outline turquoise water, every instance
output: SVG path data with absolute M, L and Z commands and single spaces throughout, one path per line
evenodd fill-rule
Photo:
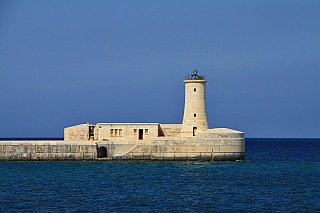
M 246 161 L 240 162 L 163 162 L 141 161 L 67 162 L 0 162 L 0 211 L 25 212 L 149 212 L 167 211 L 186 212 L 219 212 L 223 211 L 242 212 L 255 212 L 259 211 L 274 212 L 311 212 L 320 211 L 320 139 L 246 139 Z

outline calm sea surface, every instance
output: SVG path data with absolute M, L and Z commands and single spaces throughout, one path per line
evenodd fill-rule
M 140 161 L 68 162 L 0 162 L 0 211 L 23 212 L 158 212 L 162 211 L 179 212 L 320 212 L 320 139 L 246 139 L 246 161 L 240 162 L 167 162 Z

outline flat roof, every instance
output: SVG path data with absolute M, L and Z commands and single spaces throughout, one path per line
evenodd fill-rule
M 243 133 L 243 132 L 227 128 L 210 128 L 212 129 L 207 129 L 203 132 L 218 133 Z
M 159 123 L 97 123 L 97 125 L 159 125 Z

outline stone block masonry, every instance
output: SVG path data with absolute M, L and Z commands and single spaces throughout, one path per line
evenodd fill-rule
M 186 161 L 200 160 L 207 161 L 228 161 L 245 160 L 245 140 L 240 133 L 226 133 L 227 129 L 223 129 L 224 134 L 219 135 L 215 138 L 210 139 L 199 137 L 156 137 L 149 141 L 67 141 L 0 141 L 0 161 L 66 161 L 99 160 L 143 160 Z M 223 130 L 216 129 L 216 133 Z
M 89 160 L 93 160 L 97 159 L 97 147 L 95 143 L 89 142 L 70 142 L 66 143 L 65 141 L 0 141 L 0 161 L 56 161 Z
M 64 131 L 64 141 L 0 141 L 0 161 L 33 161 L 68 160 L 165 160 L 169 161 L 176 160 L 230 161 L 245 160 L 245 140 L 243 132 L 225 128 L 209 128 L 207 118 L 205 84 L 204 76 L 198 76 L 196 68 L 192 75 L 187 77 L 185 81 L 185 103 L 183 120 L 182 124 L 137 123 L 99 123 L 95 125 L 88 124 L 82 124 L 65 128 Z

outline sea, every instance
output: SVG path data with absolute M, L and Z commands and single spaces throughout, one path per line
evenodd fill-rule
M 246 138 L 246 160 L 238 162 L 215 162 L 193 161 L 174 162 L 166 161 L 89 161 L 25 162 L 0 162 L 0 212 L 7 212 L 320 212 L 320 139 L 286 139 Z

